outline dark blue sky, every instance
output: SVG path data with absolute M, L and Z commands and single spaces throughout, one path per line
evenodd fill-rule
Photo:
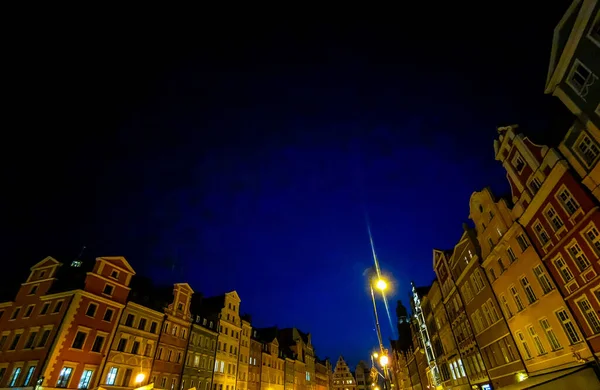
M 9 103 L 4 127 L 16 129 L 5 141 L 2 216 L 4 260 L 22 277 L 26 268 L 48 254 L 69 262 L 85 244 L 88 248 L 84 256 L 124 255 L 138 271 L 164 283 L 187 281 L 202 294 L 213 295 L 236 289 L 242 298 L 242 310 L 253 314 L 254 326 L 296 326 L 311 333 L 320 357 L 344 354 L 353 365 L 377 344 L 363 271 L 372 264 L 364 213 L 368 209 L 381 266 L 395 278 L 392 311 L 398 298 L 406 300 L 410 279 L 421 285 L 432 281 L 432 248 L 450 248 L 461 235 L 461 223 L 467 220 L 469 194 L 489 184 L 498 194 L 508 191 L 501 166 L 493 160 L 495 126 L 518 123 L 539 142 L 564 129 L 570 119 L 556 98 L 543 95 L 553 29 L 569 2 L 546 5 L 543 14 L 510 1 L 487 9 L 439 9 L 432 17 L 430 9 L 407 9 L 390 19 L 249 21 L 229 20 L 218 27 L 183 21 L 176 26 L 135 22 L 60 24 L 26 44 L 14 44 L 10 70 L 4 76 Z M 381 320 L 385 338 L 392 336 L 387 320 Z

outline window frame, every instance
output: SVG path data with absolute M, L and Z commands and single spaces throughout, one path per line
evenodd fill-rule
M 587 89 L 598 80 L 598 76 L 595 75 L 590 68 L 586 66 L 583 62 L 576 58 L 570 68 L 566 78 L 565 79 L 566 84 L 569 86 L 578 97 L 587 102 L 586 97 L 588 93 Z M 589 77 L 586 78 L 583 84 L 579 90 L 572 81 L 573 76 L 578 70 L 579 65 L 583 68 L 589 73 Z

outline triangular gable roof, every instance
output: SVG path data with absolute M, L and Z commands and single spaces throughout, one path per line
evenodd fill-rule
M 233 290 L 233 291 L 225 293 L 225 295 L 231 296 L 232 295 L 239 301 L 241 302 L 241 300 L 237 292 L 238 291 Z
M 180 286 L 189 289 L 190 292 L 193 293 L 194 293 L 194 291 L 193 289 L 188 283 L 184 282 L 182 283 L 175 283 L 175 286 Z
M 123 256 L 112 256 L 108 257 L 100 257 L 95 260 L 99 261 L 98 260 L 109 262 L 118 267 L 126 270 L 130 272 L 134 275 L 136 274 L 135 271 L 128 262 Z
M 30 270 L 32 270 L 42 268 L 49 267 L 57 265 L 62 265 L 62 263 L 61 263 L 52 257 L 48 256 L 42 260 L 31 267 Z

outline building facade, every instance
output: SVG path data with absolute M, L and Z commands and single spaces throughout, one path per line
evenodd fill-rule
M 190 310 L 192 316 L 191 321 L 189 342 L 187 348 L 181 384 L 181 389 L 184 390 L 195 388 L 199 390 L 209 390 L 213 389 L 212 380 L 215 364 L 218 320 L 215 316 L 209 317 L 204 316 L 202 308 L 202 297 L 196 293 L 192 295 L 192 301 Z
M 118 323 L 114 339 L 111 343 L 106 363 L 103 368 L 102 377 L 106 381 L 114 383 L 110 386 L 117 386 L 125 388 L 134 388 L 148 384 L 151 378 L 150 376 L 159 335 L 164 319 L 164 312 L 149 308 L 134 302 L 128 302 Z
M 568 308 L 557 308 L 553 314 L 559 318 L 570 339 L 570 343 L 576 350 L 583 349 L 578 344 L 586 339 L 594 353 L 600 352 L 600 321 L 597 314 L 600 304 L 594 292 L 600 289 L 600 280 L 597 276 L 600 271 L 595 242 L 600 220 L 598 208 L 592 198 L 572 174 L 567 163 L 554 149 L 534 144 L 521 134 L 517 134 L 514 126 L 499 128 L 499 138 L 496 142 L 495 147 L 497 160 L 501 161 L 508 174 L 514 205 L 513 214 L 531 239 L 531 243 L 546 265 L 567 303 Z M 583 336 L 577 329 L 577 324 L 583 331 Z M 530 298 L 535 302 L 537 296 Z
M 248 376 L 248 380 L 247 382 L 248 390 L 260 390 L 261 377 L 262 361 L 262 351 L 263 347 L 256 329 L 251 330 L 250 345 L 249 353 Z
M 100 257 L 93 261 L 75 260 L 66 266 L 49 256 L 32 267 L 28 278 L 21 286 L 13 302 L 3 304 L 2 309 L 6 314 L 0 318 L 0 387 L 29 387 L 38 384 L 49 387 L 80 388 L 89 388 L 97 386 L 101 379 L 100 372 L 119 318 L 127 300 L 131 278 L 135 273 L 124 257 Z
M 240 390 L 244 390 L 248 389 L 249 364 L 250 350 L 250 338 L 252 330 L 251 324 L 251 320 L 250 316 L 246 315 L 242 317 L 242 330 L 240 335 L 239 352 L 239 360 L 238 381 L 237 388 Z
M 357 365 L 355 371 L 356 386 L 357 390 L 368 390 L 369 388 L 370 369 L 366 362 L 361 360 Z
M 332 379 L 332 370 L 331 365 L 328 359 L 321 360 L 315 357 L 315 367 L 316 389 L 319 390 L 330 390 L 330 383 Z M 286 390 L 288 389 L 286 386 Z
M 470 216 L 480 233 L 480 241 L 486 243 L 492 234 L 495 246 L 491 250 L 482 245 L 483 266 L 487 271 L 493 289 L 518 347 L 529 376 L 536 376 L 579 364 L 573 357 L 574 351 L 564 347 L 571 344 L 560 320 L 548 308 L 566 307 L 565 301 L 551 279 L 545 264 L 530 243 L 529 235 L 514 218 L 506 200 L 502 199 L 496 201 L 489 188 L 472 194 L 470 204 Z M 575 351 L 588 358 L 592 355 L 585 344 L 580 343 Z M 485 226 L 489 228 L 487 232 Z
M 193 292 L 192 288 L 186 283 L 178 283 L 173 286 L 172 300 L 164 309 L 165 317 L 161 334 L 159 335 L 158 344 L 151 372 L 151 382 L 156 387 L 162 389 L 177 390 L 180 386 L 182 373 L 184 368 L 185 358 L 189 338 L 192 319 L 190 310 Z
M 576 118 L 575 122 L 569 130 L 559 148 L 581 179 L 583 183 L 597 199 L 600 199 L 600 168 L 598 164 L 600 153 L 600 63 L 597 59 L 600 55 L 600 19 L 599 15 L 600 3 L 596 0 L 575 0 L 567 10 L 554 31 L 550 61 L 545 92 L 557 96 Z
M 474 339 L 459 291 L 455 282 L 457 280 L 456 275 L 462 273 L 461 262 L 457 261 L 453 250 L 449 251 L 445 250 L 434 250 L 434 259 L 435 271 L 441 287 L 443 303 L 446 313 L 449 325 L 453 332 L 453 336 L 454 342 L 450 341 L 446 333 L 444 337 L 443 347 L 449 349 L 446 351 L 446 361 L 450 374 L 451 385 L 459 389 L 466 389 L 470 387 L 469 380 L 467 376 L 463 362 L 477 357 L 472 348 Z
M 333 390 L 356 390 L 356 382 L 354 376 L 353 376 L 349 367 L 342 356 L 340 356 L 337 361 L 332 375 L 333 385 Z

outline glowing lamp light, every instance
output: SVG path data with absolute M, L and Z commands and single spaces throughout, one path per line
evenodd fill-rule
M 145 378 L 145 374 L 141 373 L 140 373 L 136 375 L 135 380 L 136 383 L 140 383 L 143 382 Z
M 381 365 L 382 366 L 384 367 L 388 365 L 389 361 L 388 357 L 386 355 L 382 355 L 379 361 Z
M 373 389 L 375 390 L 379 390 L 381 389 L 377 386 Z
M 376 286 L 379 290 L 383 291 L 387 288 L 387 284 L 383 279 L 379 279 L 376 283 Z
M 373 353 L 373 357 L 376 359 L 379 357 L 378 353 L 374 352 L 376 353 Z
M 520 382 L 521 382 L 527 379 L 528 377 L 529 376 L 525 373 L 518 373 L 517 376 L 517 381 Z

